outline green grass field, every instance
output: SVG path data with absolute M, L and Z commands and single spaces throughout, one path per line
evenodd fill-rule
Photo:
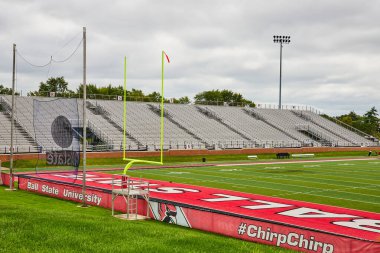
M 139 170 L 129 171 L 128 175 L 139 177 L 156 179 L 190 184 L 208 186 L 218 188 L 278 197 L 331 205 L 376 212 L 380 212 L 380 160 L 365 160 L 361 161 L 347 160 L 343 160 L 335 162 L 323 162 L 316 160 L 312 163 L 299 162 L 284 164 L 278 163 L 268 164 L 234 165 L 232 166 L 224 164 L 220 166 L 189 168 Z M 120 173 L 120 171 L 113 171 L 112 173 Z
M 188 163 L 202 163 L 202 158 L 206 158 L 208 162 L 217 163 L 221 163 L 233 161 L 247 161 L 247 154 L 232 154 L 230 155 L 213 155 L 173 156 L 164 157 L 164 161 L 165 165 L 181 164 Z M 46 164 L 45 156 L 41 153 L 40 159 L 18 160 L 14 160 L 14 167 L 16 172 L 27 171 L 34 171 L 36 167 L 40 168 L 42 170 L 46 170 L 49 168 Z M 87 158 L 87 168 L 92 169 L 90 168 L 109 167 L 125 167 L 126 162 L 119 158 Z M 314 159 L 339 158 L 362 158 L 367 156 L 368 152 L 366 151 L 346 151 L 344 152 L 330 152 L 316 153 Z M 259 154 L 258 157 L 259 161 L 278 161 L 276 158 L 276 154 Z M 144 160 L 159 161 L 159 156 L 154 157 L 144 157 Z M 2 166 L 9 167 L 9 162 L 3 162 Z M 296 158 L 297 161 L 307 160 L 309 158 Z M 134 158 L 138 159 L 138 157 L 130 157 Z M 138 163 L 134 164 L 138 166 Z M 57 169 L 57 167 L 51 169 Z
M 226 237 L 154 221 L 125 221 L 117 219 L 111 216 L 110 210 L 93 207 L 84 209 L 76 206 L 79 204 L 66 201 L 45 197 L 22 191 L 9 192 L 5 191 L 5 187 L 0 186 L 0 252 L 237 252 L 292 252 L 287 250 L 243 241 Z
M 76 203 L 54 199 L 21 191 L 12 192 L 4 191 L 5 187 L 0 187 L 0 252 L 162 252 L 292 252 L 280 248 L 253 243 L 154 221 L 126 222 L 112 217 L 109 210 L 93 207 L 86 209 L 78 208 Z M 296 163 L 282 164 L 228 165 L 221 161 L 219 166 L 209 166 L 193 168 L 186 168 L 186 162 L 181 168 L 171 169 L 130 170 L 128 175 L 212 187 L 299 200 L 345 207 L 376 212 L 380 212 L 380 160 L 369 160 L 359 161 L 345 160 L 334 162 L 323 162 L 317 159 L 312 163 L 307 163 L 301 160 Z M 108 173 L 122 173 L 119 169 Z M 109 167 L 118 166 L 109 164 Z M 179 164 L 176 160 L 173 164 Z

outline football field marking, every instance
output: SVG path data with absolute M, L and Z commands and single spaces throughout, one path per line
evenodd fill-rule
M 377 182 L 375 184 L 371 183 L 364 183 L 360 182 L 360 184 L 364 184 L 373 186 L 374 185 L 378 185 L 378 180 L 374 179 L 362 178 L 356 177 L 358 176 L 353 177 L 339 176 L 339 178 L 343 178 L 354 179 L 357 181 L 350 181 L 350 182 L 354 183 L 358 183 L 357 179 L 361 179 L 369 181 L 373 181 Z M 267 177 L 270 178 L 290 177 L 306 178 L 304 177 L 293 175 L 281 175 L 271 176 L 264 172 L 259 172 L 261 171 L 254 170 L 253 173 L 258 173 L 267 175 Z M 327 172 L 321 172 L 323 173 L 318 173 L 318 175 L 322 176 L 326 174 L 328 175 L 332 175 L 334 177 L 338 177 L 333 175 L 341 174 L 338 172 L 331 172 L 325 173 Z M 202 172 L 206 171 L 205 170 L 204 169 L 190 168 L 190 170 Z M 239 175 L 243 174 L 248 176 L 253 175 L 250 173 L 245 171 L 240 173 L 239 174 Z M 345 180 L 334 180 L 332 181 L 336 181 L 349 182 Z M 208 171 L 212 172 L 212 169 L 209 169 Z M 303 182 L 307 182 L 309 181 L 305 181 Z M 228 172 L 224 173 L 227 174 Z
M 339 189 L 323 189 L 323 191 L 326 190 L 334 191 L 339 192 L 348 193 L 354 195 L 360 195 L 364 196 L 375 197 L 380 198 L 378 195 L 364 194 L 360 193 L 356 193 L 343 191 Z M 369 187 L 358 187 L 356 186 L 346 187 L 343 189 L 366 189 L 380 187 L 380 185 L 375 184 L 371 184 L 371 186 Z M 233 179 L 229 178 L 227 179 L 234 180 L 252 181 L 255 182 L 263 182 L 253 179 L 239 179 L 237 178 Z M 314 187 L 310 187 L 302 185 L 298 185 L 295 187 L 299 187 L 311 189 L 317 189 Z M 290 184 L 286 184 L 274 182 L 270 182 L 271 184 L 275 184 L 282 185 L 291 186 Z M 309 182 L 301 180 L 285 179 L 283 180 L 297 181 L 302 182 L 309 183 Z M 226 178 L 223 176 L 207 175 L 210 176 L 215 177 Z M 336 186 L 336 185 L 324 183 L 327 185 Z M 198 169 L 195 169 L 195 172 L 196 171 L 203 172 Z M 234 174 L 232 173 L 227 173 L 230 174 Z M 271 176 L 267 177 L 270 178 L 270 177 Z M 264 178 L 266 177 L 261 177 Z
M 185 179 L 190 180 L 194 180 L 208 182 L 218 183 L 236 186 L 241 186 L 257 188 L 267 189 L 292 193 L 294 195 L 298 195 L 303 194 L 313 196 L 323 197 L 328 198 L 352 201 L 369 204 L 376 205 L 380 206 L 380 202 L 374 202 L 359 200 L 354 199 L 337 197 L 331 196 L 322 195 L 313 193 L 296 191 L 283 189 L 278 189 L 270 187 L 260 186 L 250 184 L 238 183 L 240 184 L 234 183 L 232 183 L 219 180 L 202 179 L 188 178 L 190 177 L 176 176 L 172 175 L 171 177 Z M 144 173 L 154 175 L 160 175 L 160 173 L 153 173 L 153 171 L 149 171 L 149 172 L 145 171 Z M 315 189 L 316 188 L 306 187 L 302 187 L 305 188 Z M 259 182 L 261 181 L 253 180 L 248 180 L 249 181 L 254 181 Z M 281 184 L 279 185 L 283 185 L 290 186 L 286 184 Z M 214 177 L 222 177 L 220 176 L 211 176 Z M 318 192 L 322 192 L 326 190 L 322 190 Z M 331 191 L 335 191 L 340 192 L 336 190 L 331 190 Z M 348 193 L 351 194 L 355 194 L 353 193 Z M 243 181 L 247 181 L 247 180 L 243 180 Z M 343 192 L 346 193 L 348 192 Z M 359 194 L 362 195 L 364 194 Z
M 242 172 L 244 173 L 239 173 L 239 175 L 245 175 L 249 178 L 255 177 L 254 178 L 260 177 L 258 178 L 277 179 L 281 179 L 285 180 L 302 182 L 306 183 L 310 183 L 311 180 L 315 180 L 316 179 L 306 180 L 301 180 L 306 178 L 304 177 L 292 175 L 283 175 L 271 176 L 266 174 L 268 173 L 260 172 L 254 172 L 255 174 L 259 173 L 265 175 L 253 175 L 250 173 L 246 173 Z M 357 183 L 359 182 L 349 181 L 339 180 L 327 179 L 323 179 L 321 180 L 336 181 L 347 183 Z M 380 185 L 377 184 L 361 183 L 360 184 L 370 185 L 369 186 L 368 188 L 379 187 L 380 187 Z M 319 182 L 316 183 L 321 184 L 335 186 L 340 186 L 336 184 L 335 184 Z M 195 169 L 190 169 L 192 170 L 200 172 L 204 172 L 203 170 Z M 298 179 L 286 178 L 288 177 L 295 177 L 300 178 L 302 179 Z M 225 174 L 229 174 L 234 175 L 233 173 L 223 173 Z M 367 188 L 365 187 L 359 187 L 365 189 Z M 207 170 L 211 173 L 213 171 Z M 240 178 L 236 178 L 237 181 Z M 319 181 L 321 178 L 318 178 Z M 345 185 L 340 185 L 342 186 L 344 186 Z

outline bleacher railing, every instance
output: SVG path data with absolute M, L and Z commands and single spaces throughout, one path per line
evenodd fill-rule
M 252 107 L 250 103 L 239 102 L 219 101 L 196 101 L 189 104 L 204 105 L 224 106 L 243 107 Z M 290 110 L 300 110 L 309 111 L 313 112 L 317 114 L 321 114 L 321 110 L 318 109 L 311 106 L 303 105 L 292 105 L 284 104 L 281 109 Z M 112 100 L 123 101 L 124 97 L 121 95 L 115 95 L 93 94 L 87 94 L 87 98 L 89 99 L 108 100 Z M 126 96 L 126 101 L 143 102 L 158 102 L 156 97 L 140 96 Z M 83 94 L 60 93 L 56 92 L 54 97 L 75 98 L 83 98 Z M 262 109 L 278 109 L 278 104 L 259 103 L 254 107 Z M 51 92 L 40 92 L 40 94 L 44 94 L 48 98 Z M 165 103 L 171 103 L 169 98 Z
M 28 145 L 14 145 L 13 153 L 36 153 L 40 152 L 40 151 L 39 147 Z M 0 148 L 0 153 L 5 154 L 9 154 L 11 149 L 10 146 L 6 145 L 1 145 Z
M 25 131 L 27 135 L 31 138 L 39 145 L 40 145 L 34 137 L 34 134 L 30 132 L 28 128 L 19 120 L 17 114 L 17 109 L 16 112 L 14 115 L 14 119 L 16 124 L 17 124 Z M 12 111 L 11 111 L 12 109 L 7 100 L 1 96 L 0 97 L 0 104 L 2 107 L 3 111 L 4 111 L 9 115 L 11 115 Z M 25 114 L 21 113 L 24 117 L 26 117 Z
M 287 110 L 305 111 L 309 111 L 317 114 L 321 114 L 322 113 L 321 110 L 318 109 L 311 106 L 303 105 L 290 105 L 284 104 L 286 105 L 282 105 L 282 109 Z M 276 104 L 265 104 L 259 103 L 261 104 L 256 104 L 256 108 L 261 109 L 278 109 L 278 105 Z
M 111 138 L 98 127 L 93 123 L 89 120 L 87 125 L 88 127 L 91 131 L 94 134 L 100 139 L 108 145 L 111 145 L 112 147 L 114 140 Z
M 365 138 L 371 140 L 375 142 L 378 142 L 378 145 L 380 145 L 380 141 L 374 137 L 368 134 L 345 123 L 341 121 L 334 117 L 332 117 L 333 121 L 337 124 Z

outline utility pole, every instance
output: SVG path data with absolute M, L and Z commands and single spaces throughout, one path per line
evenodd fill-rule
M 87 134 L 86 103 L 86 27 L 83 27 L 83 146 L 82 144 L 83 152 L 83 161 L 82 182 L 82 197 L 83 195 L 82 207 L 87 207 L 85 195 L 86 193 L 86 158 L 87 140 L 86 138 Z
M 15 102 L 15 74 L 16 48 L 16 44 L 13 44 L 13 61 L 12 80 L 12 99 L 11 118 L 11 135 L 10 154 L 10 175 L 9 190 L 15 190 L 14 187 L 13 167 L 13 162 L 14 142 L 14 122 Z
M 282 109 L 282 52 L 283 44 L 289 44 L 290 42 L 290 36 L 273 36 L 273 42 L 276 43 L 280 43 L 280 70 L 279 87 L 279 109 Z

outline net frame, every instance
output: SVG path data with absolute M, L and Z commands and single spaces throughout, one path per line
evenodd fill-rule
M 80 135 L 75 128 L 80 128 L 80 121 L 78 99 L 57 98 L 45 100 L 33 99 L 33 119 L 34 137 L 41 148 L 35 166 L 35 173 L 43 173 L 51 171 L 60 171 L 73 172 L 77 175 L 80 165 L 80 157 L 81 147 L 79 139 Z M 56 146 L 48 146 L 44 145 L 44 139 L 50 140 L 50 143 L 54 142 Z M 44 113 L 53 113 L 56 117 L 49 118 L 43 115 Z M 71 137 L 70 145 L 64 141 L 66 137 Z M 46 160 L 46 167 L 39 166 L 41 161 Z M 53 160 L 61 160 L 57 163 L 49 164 L 49 160 Z M 49 122 L 43 122 L 48 118 Z M 55 108 L 53 112 L 51 110 L 51 108 Z M 63 159 L 64 164 L 60 164 Z M 51 136 L 47 136 L 48 132 Z

